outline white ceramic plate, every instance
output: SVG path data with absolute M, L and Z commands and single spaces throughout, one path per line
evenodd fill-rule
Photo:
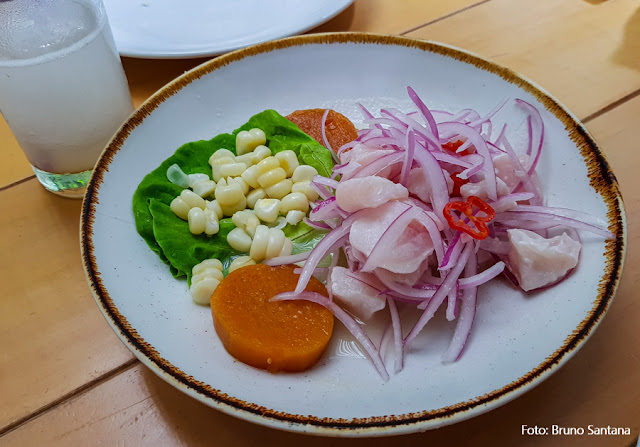
M 146 102 L 116 135 L 100 159 L 85 198 L 82 225 L 82 250 L 87 276 L 100 308 L 118 335 L 147 366 L 172 385 L 208 405 L 247 420 L 282 429 L 337 436 L 386 435 L 426 430 L 465 419 L 502 405 L 538 384 L 565 363 L 592 333 L 609 306 L 620 278 L 626 240 L 624 214 L 619 189 L 604 157 L 584 127 L 552 97 L 513 72 L 458 49 L 404 38 L 357 34 L 305 35 L 263 44 L 222 56 L 197 68 L 168 85 Z M 405 369 L 384 383 L 366 359 L 353 355 L 349 338 L 341 328 L 319 364 L 307 373 L 275 375 L 240 364 L 228 355 L 214 333 L 209 308 L 193 305 L 184 280 L 176 280 L 135 231 L 130 200 L 140 180 L 184 143 L 234 130 L 255 113 L 271 107 L 284 115 L 301 108 L 331 107 L 358 121 L 355 102 L 361 102 L 372 109 L 382 106 L 407 107 L 406 86 L 411 85 L 431 107 L 458 110 L 467 106 L 486 113 L 504 97 L 523 98 L 539 107 L 546 124 L 545 151 L 538 170 L 549 205 L 576 208 L 607 220 L 618 240 L 607 242 L 585 234 L 582 260 L 574 274 L 557 286 L 526 296 L 498 281 L 482 289 L 474 329 L 460 361 L 445 365 L 439 361 L 454 327 L 441 315 L 428 325 L 408 354 Z M 516 123 L 523 120 L 522 111 L 512 110 L 503 119 Z
M 117 48 L 121 55 L 144 58 L 183 58 L 216 55 L 251 45 L 304 32 L 329 20 L 349 6 L 353 0 L 272 0 L 268 1 L 252 0 L 182 0 L 104 0 Z

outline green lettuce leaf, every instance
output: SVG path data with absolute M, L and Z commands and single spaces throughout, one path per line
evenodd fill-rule
M 294 124 L 273 110 L 266 110 L 250 118 L 248 122 L 230 134 L 221 134 L 210 140 L 202 140 L 188 143 L 180 147 L 176 152 L 142 180 L 134 194 L 132 204 L 137 231 L 151 248 L 167 264 L 175 277 L 186 276 L 190 284 L 192 267 L 207 258 L 217 258 L 221 260 L 226 269 L 232 260 L 241 254 L 231 248 L 226 241 L 226 235 L 234 226 L 230 219 L 220 220 L 220 232 L 215 236 L 192 235 L 188 228 L 188 223 L 175 216 L 169 207 L 172 200 L 181 193 L 182 188 L 169 182 L 166 175 L 167 169 L 177 163 L 186 174 L 199 173 L 212 174 L 208 160 L 215 151 L 222 148 L 228 149 L 235 153 L 235 138 L 238 132 L 256 127 L 263 130 L 267 138 L 267 145 L 274 154 L 284 150 L 293 150 L 297 155 L 300 162 L 314 167 L 322 176 L 329 176 L 333 165 L 332 157 L 329 151 L 301 130 Z M 324 234 L 302 223 L 292 227 L 284 228 L 285 234 L 293 240 L 295 253 L 313 248 Z

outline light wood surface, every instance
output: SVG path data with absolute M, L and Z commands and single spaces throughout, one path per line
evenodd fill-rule
M 629 235 L 628 252 L 621 286 L 608 314 L 587 344 L 562 369 L 538 387 L 505 406 L 465 422 L 426 433 L 388 439 L 344 440 L 313 437 L 273 430 L 241 421 L 208 408 L 174 389 L 141 365 L 115 336 L 96 307 L 81 269 L 78 235 L 80 202 L 52 196 L 40 187 L 6 124 L 0 118 L 0 226 L 2 230 L 0 266 L 0 446 L 150 445 L 318 445 L 429 445 L 520 446 L 557 445 L 630 446 L 640 430 L 640 306 L 637 289 L 640 285 L 640 182 L 636 172 L 640 163 L 636 130 L 640 116 L 640 4 L 632 0 L 539 0 L 429 1 L 417 0 L 360 0 L 314 32 L 349 30 L 399 34 L 440 41 L 465 48 L 515 69 L 547 89 L 583 118 L 607 156 L 620 183 L 626 206 Z M 171 79 L 206 60 L 156 61 L 124 58 L 123 62 L 136 106 Z M 589 424 L 631 427 L 633 436 L 522 437 L 521 424 L 550 426 L 585 427 Z

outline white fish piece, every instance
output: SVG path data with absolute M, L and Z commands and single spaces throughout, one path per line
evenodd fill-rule
M 511 159 L 508 154 L 500 154 L 493 158 L 493 163 L 497 178 L 498 178 L 504 182 L 510 192 L 514 190 L 520 181 L 521 176 L 527 175 L 523 172 L 517 172 L 515 167 Z M 528 165 L 530 157 L 525 154 L 521 154 L 517 156 L 523 167 Z
M 414 220 L 402 231 L 384 234 L 387 229 L 399 215 L 405 211 L 408 205 L 395 201 L 390 201 L 376 208 L 372 208 L 360 211 L 358 218 L 354 221 L 350 230 L 349 241 L 354 250 L 361 253 L 366 257 L 370 255 L 381 237 L 385 234 L 386 242 L 394 249 L 389 251 L 388 256 L 381 257 L 377 264 L 368 266 L 371 270 L 381 267 L 395 273 L 407 274 L 418 270 L 422 263 L 434 250 L 434 246 L 428 231 L 418 222 Z
M 415 167 L 410 170 L 407 183 L 407 187 L 410 193 L 418 197 L 422 201 L 426 203 L 431 203 L 431 186 L 427 180 L 423 170 L 421 167 Z M 450 194 L 453 190 L 453 180 L 447 175 L 445 175 L 448 191 Z
M 337 266 L 332 269 L 331 278 L 331 289 L 335 300 L 345 307 L 349 311 L 362 321 L 366 321 L 370 319 L 374 313 L 384 308 L 386 304 L 386 299 L 384 295 L 380 295 L 379 291 L 386 289 L 373 275 L 365 273 L 353 272 L 346 268 Z
M 355 178 L 342 181 L 337 186 L 335 194 L 338 205 L 344 210 L 350 212 L 354 212 L 366 208 L 374 208 L 387 202 L 394 200 L 403 200 L 408 198 L 408 191 L 403 185 L 395 183 L 385 178 L 376 176 L 367 176 L 369 177 Z
M 478 182 L 472 182 L 464 184 L 460 187 L 460 191 L 461 197 L 466 201 L 470 196 L 474 196 L 478 197 L 484 201 L 488 200 L 487 182 L 484 178 Z M 496 177 L 497 189 L 497 193 L 498 197 L 506 195 L 510 193 L 510 191 L 505 182 L 498 177 Z
M 510 244 L 509 261 L 511 269 L 523 290 L 528 291 L 553 284 L 566 275 L 568 271 L 577 265 L 581 248 L 581 243 L 569 237 L 566 233 L 550 238 L 545 238 L 529 230 L 515 229 L 509 229 L 508 234 Z

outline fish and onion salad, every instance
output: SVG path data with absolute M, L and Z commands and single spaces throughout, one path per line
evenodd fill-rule
M 448 320 L 456 322 L 452 340 L 442 359 L 447 363 L 459 359 L 473 326 L 480 286 L 502 275 L 525 292 L 551 286 L 565 279 L 578 264 L 582 243 L 579 232 L 590 232 L 604 238 L 614 238 L 604 221 L 576 210 L 546 206 L 536 172 L 544 144 L 544 122 L 537 108 L 523 100 L 504 101 L 484 116 L 471 109 L 447 111 L 429 109 L 413 88 L 406 88 L 414 110 L 381 109 L 376 115 L 360 105 L 363 118 L 359 129 L 342 133 L 353 137 L 331 144 L 331 132 L 347 119 L 333 111 L 322 110 L 304 124 L 293 114 L 288 119 L 271 110 L 256 115 L 233 133 L 185 145 L 142 181 L 132 200 L 137 228 L 150 247 L 168 264 L 175 277 L 186 276 L 194 302 L 207 305 L 227 275 L 250 271 L 249 266 L 263 264 L 275 267 L 295 264 L 296 288 L 265 298 L 271 303 L 309 301 L 326 308 L 353 334 L 384 381 L 390 377 L 380 352 L 383 345 L 390 342 L 394 349 L 394 373 L 402 370 L 406 350 L 441 307 Z M 496 130 L 492 119 L 508 102 L 526 113 L 527 144 L 515 147 L 509 141 L 507 124 Z M 367 323 L 376 313 L 389 312 L 389 328 L 377 345 L 367 334 Z M 309 291 L 307 286 L 314 277 L 322 279 L 327 292 Z M 418 314 L 408 326 L 399 309 Z M 307 127 L 313 120 L 321 129 Z

